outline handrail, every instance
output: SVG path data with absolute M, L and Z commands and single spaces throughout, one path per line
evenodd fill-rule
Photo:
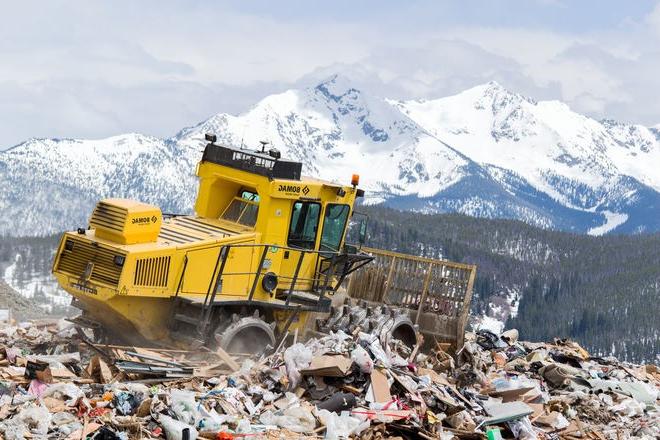
M 286 246 L 277 244 L 259 243 L 239 243 L 235 244 L 228 244 L 228 246 L 235 247 L 266 247 L 279 249 L 298 252 L 303 252 L 307 253 L 322 254 L 324 256 L 328 254 L 339 255 L 343 255 L 343 253 L 339 251 L 331 251 L 311 249 L 295 247 Z
M 469 270 L 476 269 L 477 266 L 473 264 L 461 263 L 440 259 L 434 259 L 432 258 L 406 254 L 398 252 L 366 247 L 362 247 L 362 251 L 372 254 L 385 256 L 399 258 L 407 260 L 429 263 L 435 265 L 445 265 L 461 269 L 465 269 Z
M 206 308 L 208 299 L 215 284 L 217 275 L 218 268 L 222 257 L 222 252 L 223 248 L 222 246 L 219 250 L 215 265 L 212 274 L 211 278 L 209 282 L 209 286 L 207 290 L 204 302 L 204 308 Z
M 221 278 L 229 276 L 254 275 L 247 298 L 248 302 L 252 302 L 260 280 L 263 276 L 262 272 L 266 258 L 270 249 L 300 253 L 293 275 L 277 275 L 282 280 L 291 280 L 290 284 L 288 289 L 279 291 L 286 294 L 286 305 L 290 304 L 293 295 L 299 282 L 309 282 L 313 291 L 317 291 L 319 302 L 323 299 L 328 290 L 335 290 L 341 283 L 347 274 L 353 271 L 346 272 L 346 268 L 357 268 L 372 260 L 366 253 L 348 254 L 332 251 L 323 251 L 311 249 L 305 249 L 266 243 L 228 243 L 219 245 L 220 249 L 212 275 L 206 292 L 186 292 L 190 294 L 206 294 L 203 305 L 204 311 L 213 304 L 218 291 L 218 287 L 222 282 Z M 229 254 L 233 248 L 263 248 L 256 271 L 242 272 L 224 272 Z M 305 256 L 309 254 L 320 256 L 317 260 L 315 265 L 314 276 L 310 278 L 299 276 Z M 346 266 L 346 262 L 350 260 L 351 256 L 359 258 L 353 266 Z M 339 264 L 345 264 L 343 271 L 335 266 Z M 335 276 L 339 276 L 338 282 L 334 286 Z
M 187 254 L 186 256 L 185 254 L 181 275 L 177 284 L 177 287 L 175 293 L 175 297 L 177 297 L 178 296 L 183 283 L 184 276 L 186 271 L 188 260 Z
M 286 300 L 285 305 L 287 306 L 289 305 L 291 296 L 294 290 L 296 281 L 297 281 L 300 269 L 302 265 L 302 263 L 306 254 L 304 251 L 302 251 L 298 260 L 293 277 L 292 278 L 291 285 L 289 291 L 288 291 Z
M 269 247 L 264 247 L 260 260 L 259 265 L 255 273 L 255 276 L 254 281 L 251 288 L 248 299 L 248 302 L 252 302 L 253 297 L 257 286 L 258 284 L 259 276 L 263 267 L 264 262 L 266 258 L 267 253 L 269 249 Z
M 220 267 L 215 277 L 215 281 L 210 300 L 209 299 L 209 304 L 213 303 L 216 295 L 222 283 L 222 276 L 226 274 L 224 274 L 224 268 L 226 264 L 229 251 L 229 247 L 223 246 L 220 251 L 219 256 L 221 259 Z M 206 306 L 206 300 L 205 303 Z

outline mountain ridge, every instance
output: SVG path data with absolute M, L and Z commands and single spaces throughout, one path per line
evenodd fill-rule
M 85 225 L 94 203 L 100 198 L 113 196 L 137 198 L 160 206 L 167 212 L 191 212 L 196 188 L 195 165 L 200 158 L 206 132 L 216 133 L 219 142 L 237 147 L 258 145 L 260 140 L 269 140 L 285 157 L 303 162 L 303 173 L 335 181 L 346 181 L 352 173 L 358 173 L 367 192 L 367 204 L 383 203 L 392 207 L 430 213 L 457 212 L 481 217 L 518 219 L 537 226 L 583 233 L 635 233 L 660 230 L 660 175 L 654 171 L 653 163 L 660 163 L 660 130 L 608 120 L 598 121 L 576 113 L 559 101 L 537 101 L 510 91 L 493 81 L 448 97 L 425 100 L 397 101 L 372 95 L 353 87 L 349 78 L 336 74 L 312 87 L 270 95 L 240 115 L 218 113 L 165 139 L 133 133 L 97 140 L 63 139 L 31 139 L 0 153 L 0 185 L 9 189 L 0 195 L 0 209 L 7 213 L 0 221 L 0 235 L 24 235 L 25 230 L 46 234 Z

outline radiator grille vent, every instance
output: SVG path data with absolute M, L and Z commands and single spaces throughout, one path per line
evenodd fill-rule
M 90 227 L 98 229 L 106 229 L 121 232 L 123 231 L 127 215 L 127 210 L 124 208 L 109 204 L 102 201 L 97 204 L 90 220 Z
M 88 242 L 67 238 L 67 243 L 65 248 L 61 253 L 56 270 L 68 273 L 81 278 L 89 262 L 95 263 L 89 280 L 117 286 L 123 268 L 115 263 L 115 256 L 125 257 L 125 254 Z
M 136 267 L 134 283 L 137 286 L 162 287 L 166 287 L 169 273 L 170 261 L 170 256 L 158 257 L 139 259 L 136 262 Z

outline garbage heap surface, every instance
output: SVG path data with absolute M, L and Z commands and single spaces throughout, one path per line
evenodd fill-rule
M 516 330 L 497 335 L 484 331 L 467 335 L 464 347 L 450 357 L 447 346 L 436 342 L 431 350 L 421 352 L 419 344 L 411 349 L 395 340 L 383 342 L 369 334 L 340 332 L 279 348 L 259 357 L 229 355 L 222 351 L 185 351 L 92 343 L 89 334 L 67 322 L 41 320 L 0 328 L 0 432 L 5 439 L 133 439 L 166 438 L 170 440 L 275 438 L 440 439 L 514 438 L 523 439 L 654 439 L 660 437 L 658 402 L 660 375 L 656 365 L 633 365 L 610 358 L 592 357 L 575 342 L 560 339 L 550 343 L 520 342 Z

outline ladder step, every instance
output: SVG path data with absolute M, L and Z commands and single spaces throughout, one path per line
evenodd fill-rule
M 313 305 L 318 303 L 319 301 L 319 297 L 311 298 L 310 297 L 298 296 L 294 294 L 295 295 L 291 295 L 290 299 L 290 303 L 308 305 Z M 284 297 L 284 301 L 286 301 L 286 297 Z
M 198 317 L 192 317 L 187 315 L 181 314 L 175 314 L 174 317 L 175 320 L 187 323 L 192 325 L 196 325 L 200 323 L 200 318 Z

